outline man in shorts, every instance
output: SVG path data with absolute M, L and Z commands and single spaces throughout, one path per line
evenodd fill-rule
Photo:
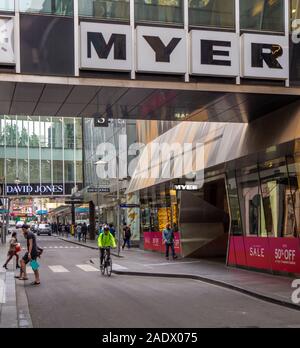
M 37 259 L 37 258 L 40 254 L 39 248 L 38 248 L 35 234 L 34 233 L 30 231 L 29 226 L 25 224 L 25 225 L 22 226 L 22 232 L 24 237 L 27 241 L 27 251 L 23 257 L 21 261 L 20 277 L 15 277 L 21 280 L 28 280 L 27 274 L 26 271 L 26 266 L 29 262 L 38 260 Z M 35 271 L 34 269 L 35 281 L 31 284 L 34 285 L 40 285 L 40 280 L 39 271 L 37 268 Z

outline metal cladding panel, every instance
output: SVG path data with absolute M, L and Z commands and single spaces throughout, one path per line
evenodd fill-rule
M 20 39 L 21 61 L 21 72 L 25 74 L 68 76 L 74 76 L 74 23 L 72 18 L 67 18 L 38 15 L 21 14 L 20 19 Z

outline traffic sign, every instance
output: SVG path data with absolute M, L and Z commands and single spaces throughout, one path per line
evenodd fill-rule
M 136 204 L 122 204 L 121 203 L 120 208 L 140 208 L 140 205 Z
M 87 192 L 90 193 L 110 193 L 110 188 L 108 187 L 99 187 L 97 188 L 91 187 L 87 189 Z

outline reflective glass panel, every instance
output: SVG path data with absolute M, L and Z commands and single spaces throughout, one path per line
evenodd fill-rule
M 6 11 L 13 12 L 14 10 L 14 0 L 0 0 L 0 11 Z
M 261 221 L 263 217 L 263 211 L 260 191 L 259 182 L 258 169 L 256 165 L 254 166 L 245 168 L 237 173 L 237 178 L 239 195 L 240 199 L 240 205 L 243 227 L 246 236 L 259 236 L 261 233 Z
M 135 17 L 136 21 L 158 22 L 167 23 L 174 23 L 183 24 L 183 0 L 135 0 Z
M 79 16 L 86 17 L 91 17 L 103 19 L 114 19 L 129 20 L 130 15 L 129 0 L 118 0 L 120 1 L 114 0 L 110 1 L 90 0 L 79 0 Z
M 241 29 L 250 30 L 265 31 L 284 32 L 284 0 L 240 0 L 240 19 Z
M 227 28 L 235 28 L 235 11 L 234 0 L 189 0 L 189 23 L 190 25 L 210 27 Z
M 20 0 L 20 11 L 22 12 L 35 13 L 40 13 L 56 15 L 63 16 L 72 16 L 73 14 L 73 0 Z

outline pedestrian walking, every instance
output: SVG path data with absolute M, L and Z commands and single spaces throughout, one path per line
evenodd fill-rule
M 65 233 L 67 240 L 69 238 L 70 230 L 70 224 L 68 223 L 65 227 Z
M 126 243 L 129 250 L 131 247 L 130 241 L 131 237 L 131 228 L 130 224 L 128 227 L 125 223 L 123 230 L 123 236 L 124 242 L 122 248 L 124 250 Z
M 111 222 L 111 224 L 109 224 L 110 232 L 113 236 L 115 238 L 116 231 L 114 226 Z
M 82 240 L 86 243 L 88 228 L 87 224 L 84 222 L 84 224 L 82 226 L 81 230 L 82 236 Z
M 169 224 L 167 224 L 166 228 L 163 232 L 163 242 L 165 243 L 166 249 L 166 253 L 165 255 L 167 260 L 169 260 L 169 250 L 171 247 L 173 259 L 177 259 L 177 256 L 175 252 L 175 238 L 173 229 L 171 229 L 171 225 Z
M 41 250 L 42 249 L 38 248 L 35 234 L 29 231 L 29 226 L 25 224 L 25 225 L 22 226 L 22 231 L 23 235 L 27 242 L 27 251 L 23 257 L 21 261 L 20 276 L 18 276 L 14 277 L 20 280 L 28 280 L 26 269 L 27 264 L 30 263 L 31 266 L 34 272 L 35 277 L 35 281 L 30 285 L 40 285 L 39 263 L 38 265 L 37 260 L 37 259 L 41 254 Z
M 8 269 L 7 267 L 8 263 L 12 260 L 15 255 L 16 258 L 16 269 L 18 269 L 20 268 L 19 263 L 19 257 L 18 252 L 22 251 L 21 250 L 20 245 L 18 242 L 17 238 L 17 234 L 18 233 L 14 232 L 12 233 L 12 237 L 9 244 L 9 248 L 7 256 L 7 259 L 4 265 L 3 266 L 6 270 Z
M 81 241 L 82 233 L 82 228 L 81 224 L 78 224 L 76 230 L 78 238 L 79 243 Z

